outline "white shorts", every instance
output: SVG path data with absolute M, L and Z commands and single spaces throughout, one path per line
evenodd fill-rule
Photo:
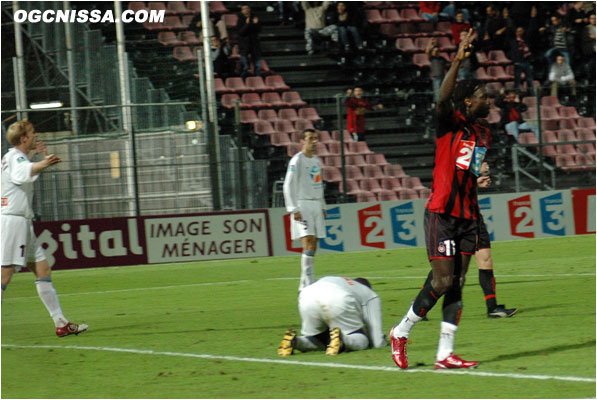
M 310 336 L 314 336 L 321 333 L 338 327 L 344 335 L 360 330 L 364 325 L 360 304 L 351 294 L 341 290 L 337 285 L 319 283 L 316 285 L 310 285 L 301 290 L 299 297 L 299 310 L 302 320 L 301 335 Z
M 302 221 L 295 221 L 293 215 L 291 215 L 291 224 L 290 228 L 291 234 L 291 239 L 294 240 L 307 236 L 315 236 L 318 238 L 325 238 L 326 234 L 325 223 L 322 209 L 321 208 L 321 202 L 312 200 L 299 200 L 298 204 L 302 217 Z
M 9 266 L 13 265 L 21 267 L 27 266 L 27 262 L 38 262 L 46 259 L 45 252 L 37 240 L 33 230 L 33 226 L 32 221 L 24 217 L 9 215 L 1 215 L 0 219 L 1 233 L 1 249 L 2 253 L 1 258 L 1 266 Z

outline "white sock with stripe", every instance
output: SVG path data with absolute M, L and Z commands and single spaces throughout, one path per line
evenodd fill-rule
M 46 278 L 42 278 L 35 281 L 38 294 L 40 298 L 50 314 L 55 323 L 55 327 L 63 327 L 68 323 L 67 319 L 64 317 L 57 294 L 50 277 Z
M 440 336 L 436 360 L 441 361 L 448 357 L 454 351 L 454 347 L 455 335 L 458 329 L 458 326 L 447 322 L 442 321 L 441 324 Z

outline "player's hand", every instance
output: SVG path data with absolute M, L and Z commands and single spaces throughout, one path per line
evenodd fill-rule
M 458 50 L 455 58 L 460 61 L 461 61 L 469 57 L 472 53 L 472 47 L 473 29 L 471 28 L 461 42 L 460 42 Z
M 385 107 L 381 104 L 378 104 L 377 107 L 378 109 L 382 109 Z
M 327 216 L 327 210 L 323 209 L 322 210 L 324 218 L 328 217 Z
M 491 182 L 491 177 L 487 175 L 486 176 L 482 176 L 477 179 L 477 185 L 481 188 L 486 188 L 490 186 Z
M 347 89 L 346 96 L 350 96 L 352 93 L 352 89 Z
M 481 176 L 491 175 L 490 174 L 490 169 L 489 164 L 485 161 L 481 164 L 480 171 Z
M 300 211 L 297 211 L 297 212 L 293 214 L 294 220 L 298 221 L 302 221 L 302 215 Z
M 37 142 L 36 145 L 36 147 L 34 151 L 34 154 L 44 153 L 47 157 L 47 147 L 45 143 L 43 142 Z
M 253 24 L 257 24 L 259 21 L 258 17 L 253 17 Z

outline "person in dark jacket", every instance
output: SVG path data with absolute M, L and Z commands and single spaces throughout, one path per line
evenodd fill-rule
M 353 10 L 348 8 L 344 2 L 338 2 L 336 11 L 333 16 L 333 24 L 337 26 L 339 35 L 340 41 L 345 51 L 350 51 L 350 43 L 348 35 L 349 31 L 351 35 L 356 46 L 359 50 L 363 50 L 363 43 L 357 27 L 359 23 Z
M 532 53 L 526 41 L 524 28 L 520 26 L 516 28 L 515 36 L 509 40 L 509 45 L 508 58 L 514 63 L 515 86 L 517 90 L 520 90 L 521 80 L 521 74 L 524 73 L 527 84 L 527 90 L 530 95 L 534 95 L 533 85 L 534 75 L 534 70 L 531 61 Z
M 501 109 L 501 123 L 508 134 L 513 135 L 518 141 L 519 131 L 522 130 L 532 130 L 539 139 L 539 131 L 537 125 L 532 125 L 524 121 L 521 114 L 527 110 L 526 104 L 522 103 L 519 98 L 514 89 L 506 89 L 503 94 L 497 97 L 494 104 Z
M 241 12 L 238 17 L 237 27 L 240 58 L 242 66 L 241 78 L 246 77 L 249 67 L 249 62 L 248 57 L 251 56 L 251 60 L 255 67 L 255 75 L 260 77 L 261 69 L 261 51 L 259 35 L 261 28 L 261 24 L 258 17 L 252 15 L 250 7 L 245 4 L 241 6 Z

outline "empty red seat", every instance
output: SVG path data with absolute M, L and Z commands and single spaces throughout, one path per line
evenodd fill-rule
M 451 36 L 452 34 L 451 28 L 452 24 L 451 22 L 447 21 L 441 21 L 437 23 L 436 27 L 436 31 L 440 33 L 445 36 Z
M 511 60 L 508 59 L 505 54 L 504 51 L 500 50 L 491 50 L 487 55 L 488 59 L 491 64 L 498 65 L 506 65 L 511 63 Z
M 538 140 L 536 136 L 533 132 L 520 132 L 518 138 L 518 143 L 523 144 L 538 144 Z
M 391 177 L 403 179 L 401 178 L 407 178 L 408 176 L 403 170 L 400 164 L 389 164 L 384 167 L 384 172 L 386 176 Z
M 568 107 L 561 107 L 557 109 L 558 112 L 561 118 L 568 119 L 572 119 L 576 120 L 580 118 L 581 118 L 577 111 L 575 107 L 570 106 Z
M 244 93 L 241 97 L 241 108 L 249 108 L 253 109 L 260 108 L 264 108 L 268 106 L 268 104 L 263 103 L 261 99 L 257 93 Z
M 405 8 L 400 11 L 400 17 L 407 22 L 415 22 L 417 23 L 426 21 L 423 18 L 418 15 L 417 10 L 416 10 L 412 8 Z
M 326 130 L 321 130 L 323 131 L 318 131 L 318 141 L 321 143 L 328 144 L 332 142 L 335 142 L 330 135 L 330 133 Z
M 419 194 L 417 190 L 412 189 L 408 188 L 404 188 L 397 190 L 400 200 L 404 200 L 417 199 L 419 198 Z
M 308 129 L 314 130 L 315 129 L 312 122 L 308 120 L 301 118 L 297 118 L 294 122 L 294 126 L 296 130 L 301 131 Z
M 247 87 L 243 81 L 242 78 L 238 77 L 230 77 L 225 79 L 225 86 L 235 93 L 247 93 L 252 91 L 252 89 Z
M 366 155 L 366 160 L 369 164 L 374 165 L 378 165 L 382 167 L 389 165 L 383 154 L 373 153 L 375 154 L 372 154 Z
M 578 127 L 581 128 L 586 128 L 595 130 L 596 125 L 594 119 L 590 117 L 586 117 L 582 118 L 579 118 L 578 123 Z
M 275 121 L 274 126 L 275 130 L 279 132 L 284 132 L 290 134 L 296 131 L 296 130 L 292 124 L 292 122 L 288 120 L 284 120 L 278 119 L 280 120 Z
M 166 6 L 164 2 L 148 2 L 147 7 L 147 9 L 151 11 L 151 10 L 158 11 L 162 11 L 166 12 Z
M 342 136 L 345 143 L 354 141 L 353 138 L 347 130 L 344 130 Z M 339 141 L 340 141 L 340 135 L 339 131 L 332 131 L 332 136 L 334 140 Z
M 368 191 L 373 193 L 377 193 L 383 190 L 380 185 L 378 179 L 364 179 L 359 182 L 360 188 L 364 191 Z
M 280 109 L 278 112 L 278 118 L 281 119 L 288 120 L 293 122 L 297 120 L 299 118 L 295 109 L 291 108 L 286 108 L 284 109 Z
M 387 178 L 382 178 L 381 183 L 382 188 L 389 190 L 396 191 L 403 188 L 402 187 L 400 180 L 396 178 L 389 178 L 385 177 Z
M 383 18 L 379 10 L 375 9 L 371 9 L 369 10 L 365 10 L 366 17 L 368 22 L 371 24 L 380 24 L 389 23 L 392 22 L 388 20 L 384 18 Z
M 419 198 L 423 199 L 427 199 L 431 193 L 431 189 L 425 187 L 418 190 L 418 192 Z
M 347 193 L 355 196 L 359 194 L 364 192 L 360 189 L 358 182 L 354 180 L 348 180 L 347 178 L 346 183 L 347 189 Z M 339 188 L 340 193 L 343 193 L 343 185 L 341 184 L 340 183 Z
M 495 81 L 496 79 L 488 74 L 483 67 L 479 67 L 476 71 L 477 79 L 478 79 L 485 82 L 491 81 Z
M 266 120 L 273 123 L 279 119 L 277 114 L 275 110 L 271 109 L 259 109 L 257 113 L 258 118 L 262 120 Z
M 541 119 L 544 120 L 558 120 L 560 119 L 555 107 L 546 106 L 542 106 L 540 109 L 541 115 Z
M 318 142 L 316 148 L 315 154 L 319 156 L 320 157 L 324 157 L 329 156 L 331 155 L 328 150 L 325 144 Z
M 291 144 L 287 145 L 287 154 L 289 157 L 293 157 L 294 155 L 302 150 L 302 144 L 298 143 L 289 143 Z
M 577 151 L 574 145 L 570 144 L 564 144 L 562 145 L 556 145 L 556 153 L 559 154 L 567 154 L 576 155 Z
M 288 146 L 291 142 L 289 137 L 287 133 L 279 132 L 272 134 L 270 137 L 271 144 L 275 146 Z
M 364 169 L 364 175 L 369 178 L 381 179 L 385 178 L 385 175 L 382 170 L 381 166 L 377 165 L 366 165 Z
M 365 179 L 359 167 L 354 165 L 346 165 L 345 167 L 346 175 L 347 179 L 354 180 L 361 180 Z
M 450 38 L 451 37 L 444 36 L 437 38 L 437 45 L 440 49 L 442 51 L 446 52 L 455 51 L 456 47 L 452 42 Z
M 350 155 L 346 155 L 346 162 L 348 165 L 355 166 L 362 168 L 366 167 L 368 165 L 362 155 L 354 154 Z
M 366 142 L 361 141 L 359 142 L 351 142 L 347 143 L 349 152 L 362 155 L 373 154 L 373 153 L 368 147 L 368 146 Z
M 285 101 L 281 100 L 280 95 L 276 92 L 264 92 L 262 95 L 262 101 L 267 104 L 271 107 L 279 108 L 286 107 L 291 107 L 291 105 Z
M 297 108 L 304 107 L 308 104 L 306 102 L 302 100 L 299 93 L 295 91 L 290 91 L 288 92 L 284 92 L 281 97 L 283 102 L 284 101 L 290 105 L 290 107 L 295 107 Z
M 377 199 L 379 201 L 394 201 L 399 200 L 399 198 L 397 194 L 393 191 L 384 189 L 382 189 L 376 193 Z
M 595 143 L 580 143 L 576 145 L 576 153 L 578 153 L 590 156 L 593 159 L 595 159 Z
M 188 10 L 185 5 L 184 2 L 180 1 L 167 1 L 166 15 L 179 15 L 192 14 L 193 12 L 192 10 Z
M 133 11 L 135 12 L 144 10 L 146 11 L 147 9 L 145 5 L 145 2 L 139 1 L 135 1 L 133 2 L 129 2 L 129 4 L 128 9 Z
M 254 110 L 241 110 L 240 113 L 240 122 L 243 123 L 248 123 L 253 124 L 259 121 L 260 120 Z
M 233 60 L 238 59 L 240 59 L 239 46 L 240 45 L 236 44 L 232 46 L 232 49 L 229 59 Z
M 572 119 L 560 119 L 555 117 L 556 114 L 557 116 L 557 112 L 556 110 L 554 114 L 553 112 L 554 118 L 553 116 L 551 120 L 555 120 L 558 124 L 559 129 L 566 129 L 577 130 L 578 128 L 577 123 L 576 125 L 576 120 Z
M 261 135 L 272 135 L 276 133 L 277 132 L 269 121 L 260 120 L 253 124 L 253 129 L 256 134 Z
M 162 31 L 164 32 L 159 32 L 157 38 L 159 43 L 160 43 L 165 46 L 182 46 L 186 44 L 186 43 L 178 39 L 175 33 L 174 32 L 166 31 Z
M 569 129 L 563 129 L 558 131 L 557 132 L 557 137 L 559 142 L 571 142 L 576 141 L 578 140 L 574 131 Z
M 333 182 L 341 182 L 342 180 L 342 176 L 341 171 L 337 167 L 329 166 L 324 166 L 322 169 L 322 176 L 324 181 Z
M 495 80 L 504 81 L 510 81 L 514 79 L 514 76 L 507 74 L 502 66 L 498 65 L 493 65 L 495 66 L 491 66 L 487 67 L 487 74 Z
M 196 36 L 195 32 L 191 31 L 184 31 L 179 33 L 179 39 L 189 46 L 197 46 L 202 44 L 202 40 Z
M 315 108 L 309 107 L 307 108 L 302 108 L 298 110 L 298 116 L 305 119 L 313 121 L 318 121 L 322 119 L 318 114 Z
M 222 1 L 209 1 L 209 11 L 210 13 L 221 14 L 229 13 L 229 9 L 227 9 L 224 5 Z M 189 3 L 197 3 L 194 1 L 189 1 Z
M 273 88 L 271 88 L 265 85 L 263 79 L 259 76 L 256 76 L 252 77 L 247 77 L 245 80 L 245 85 L 250 91 L 261 92 L 269 91 Z
M 418 30 L 415 23 L 410 22 L 404 22 L 398 25 L 399 34 L 399 37 L 416 37 L 418 33 Z
M 409 188 L 417 190 L 425 188 L 422 184 L 419 177 L 410 177 L 406 179 L 403 182 L 407 188 Z
M 174 16 L 170 16 L 164 17 L 164 22 L 163 24 L 166 29 L 171 30 L 184 30 L 188 28 L 188 25 L 184 25 L 179 17 L 172 15 Z
M 591 156 L 585 155 L 580 153 L 575 156 L 575 163 L 579 169 L 594 170 L 596 166 L 595 165 L 595 155 Z
M 430 62 L 429 56 L 425 53 L 417 53 L 413 55 L 413 64 L 420 68 L 430 68 L 431 65 Z
M 362 202 L 376 202 L 377 198 L 374 193 L 370 192 L 360 192 L 356 194 L 356 198 L 357 202 L 361 203 Z
M 596 139 L 595 133 L 590 129 L 583 128 L 579 128 L 576 133 L 577 133 L 577 136 L 578 140 L 590 140 L 595 141 Z
M 381 17 L 387 21 L 393 24 L 397 24 L 399 23 L 406 22 L 399 14 L 399 12 L 395 9 L 386 9 L 381 12 Z
M 270 75 L 272 76 L 267 76 L 265 79 L 265 85 L 269 87 L 273 88 L 273 90 L 282 91 L 286 91 L 290 90 L 290 86 L 286 85 L 283 79 L 280 75 Z
M 527 96 L 522 99 L 522 102 L 529 107 L 537 107 L 537 101 L 536 97 L 532 96 Z
M 176 60 L 183 62 L 189 62 L 197 60 L 196 56 L 192 54 L 191 49 L 187 46 L 178 46 L 173 48 L 173 55 Z
M 561 105 L 557 96 L 543 96 L 541 99 L 541 105 L 544 106 L 556 107 L 561 107 Z
M 421 22 L 417 24 L 418 32 L 418 36 L 426 36 L 424 37 L 430 36 L 434 36 L 435 31 L 434 33 L 433 23 L 429 22 Z
M 396 42 L 395 47 L 400 51 L 408 53 L 415 53 L 421 51 L 414 44 L 413 40 L 410 38 L 406 37 L 404 38 L 400 38 L 396 39 Z
M 414 46 L 418 49 L 419 52 L 424 52 L 427 46 L 431 39 L 430 37 L 416 37 L 413 42 Z
M 214 85 L 215 91 L 217 95 L 229 93 L 233 92 L 225 86 L 223 80 L 220 78 L 214 78 Z
M 240 99 L 239 95 L 235 94 L 224 94 L 223 96 L 222 94 L 221 102 L 222 106 L 228 109 L 234 109 L 235 107 L 235 101 Z

